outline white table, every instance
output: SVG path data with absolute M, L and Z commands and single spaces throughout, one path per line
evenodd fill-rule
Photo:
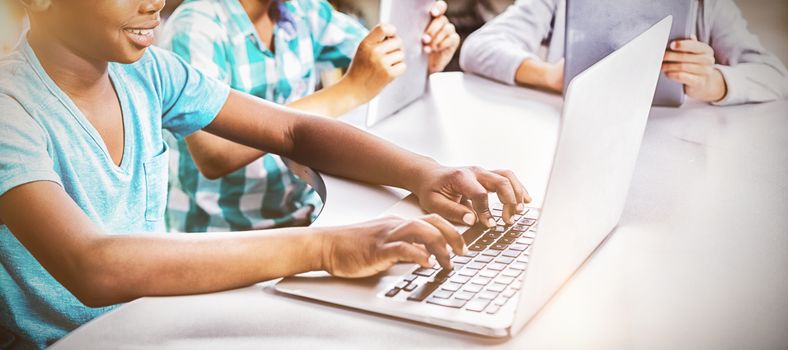
M 152 346 L 171 349 L 217 348 L 228 349 L 380 349 L 495 348 L 510 349 L 788 349 L 788 102 L 717 109 L 693 102 L 680 109 L 656 109 L 652 112 L 626 210 L 618 229 L 596 255 L 520 335 L 508 341 L 485 338 L 276 294 L 270 282 L 223 293 L 183 297 L 145 298 L 130 303 L 79 328 L 53 347 L 57 349 L 142 348 Z M 430 95 L 370 131 L 417 152 L 427 154 L 447 164 L 477 164 L 492 168 L 513 168 L 526 183 L 537 202 L 541 202 L 558 129 L 561 98 L 540 92 L 503 86 L 472 76 L 450 73 L 432 76 Z M 327 177 L 328 203 L 317 225 L 343 224 L 375 217 L 402 198 L 404 192 Z M 345 119 L 360 124 L 358 113 Z

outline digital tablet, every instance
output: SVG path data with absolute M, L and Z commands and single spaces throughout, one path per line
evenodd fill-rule
M 428 56 L 423 50 L 422 37 L 431 20 L 430 10 L 435 0 L 382 0 L 380 6 L 380 22 L 393 25 L 397 28 L 397 35 L 402 39 L 407 71 L 383 89 L 381 93 L 368 104 L 366 123 L 368 127 L 373 125 L 396 113 L 421 97 L 426 91 L 428 75 Z
M 669 42 L 690 38 L 694 32 L 698 5 L 696 0 L 567 0 L 566 7 L 565 73 L 564 77 L 565 87 L 577 75 L 622 46 L 667 16 L 674 16 Z M 668 78 L 663 72 L 659 79 L 653 105 L 676 107 L 682 105 L 685 99 L 683 85 Z

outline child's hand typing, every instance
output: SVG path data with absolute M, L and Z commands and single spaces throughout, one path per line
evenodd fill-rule
M 457 254 L 464 254 L 466 248 L 462 237 L 451 224 L 439 216 L 435 214 L 412 220 L 390 217 L 342 228 L 328 228 L 319 232 L 322 242 L 321 268 L 335 276 L 350 278 L 357 278 L 371 276 L 388 269 L 397 262 L 413 262 L 425 267 L 431 267 L 430 256 L 434 255 L 441 266 L 447 269 L 451 269 L 448 246 Z

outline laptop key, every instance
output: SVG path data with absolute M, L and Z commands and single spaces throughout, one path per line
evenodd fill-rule
M 408 291 L 406 292 L 411 292 L 417 288 L 419 286 L 415 283 L 410 283 L 410 284 L 406 286 L 403 290 Z
M 514 231 L 523 233 L 527 231 L 529 228 L 528 226 L 520 225 L 514 225 L 511 230 Z
M 453 282 L 449 282 L 442 285 L 441 289 L 444 290 L 452 292 L 455 292 L 459 290 L 462 286 L 462 284 Z
M 477 223 L 477 224 L 471 227 L 465 231 L 462 235 L 464 241 L 469 243 L 474 241 L 480 237 L 484 232 L 488 230 L 486 226 Z
M 535 224 L 535 220 L 534 219 L 530 219 L 526 217 L 526 218 L 520 221 L 521 226 L 522 225 L 531 226 Z
M 484 268 L 486 264 L 478 262 L 472 262 L 468 264 L 466 264 L 465 269 L 469 269 L 480 270 Z
M 519 251 L 508 249 L 501 254 L 506 257 L 516 258 L 516 257 L 520 256 L 521 252 Z
M 486 290 L 481 292 L 475 296 L 479 299 L 485 299 L 490 300 L 495 299 L 498 295 L 498 293 L 492 291 Z
M 474 284 L 470 283 L 472 284 L 467 284 L 463 289 L 463 291 L 471 293 L 475 293 L 474 294 L 479 292 L 483 289 L 483 285 Z
M 403 280 L 396 283 L 395 288 L 402 289 L 403 289 L 410 283 L 407 281 Z
M 508 285 L 514 282 L 514 277 L 503 276 L 502 274 L 502 276 L 498 276 L 494 281 L 494 282 L 499 283 L 504 285 Z
M 472 251 L 470 250 L 466 253 L 468 254 L 463 255 L 464 257 L 468 257 L 472 258 L 477 256 L 480 253 L 477 251 Z
M 483 263 L 485 264 L 491 262 L 493 259 L 493 257 L 483 255 L 478 257 L 474 260 L 477 262 Z
M 464 256 L 459 256 L 454 258 L 453 257 L 452 261 L 457 264 L 465 264 L 469 263 L 472 259 L 472 258 Z
M 483 238 L 496 239 L 497 239 L 502 236 L 502 234 L 494 232 L 491 232 L 484 235 Z
M 504 284 L 496 283 L 492 283 L 486 287 L 487 291 L 495 292 L 496 294 L 502 292 L 506 289 L 507 286 Z
M 475 294 L 475 293 L 467 291 L 461 291 L 457 293 L 456 292 L 454 297 L 457 299 L 463 300 L 467 300 L 465 301 L 472 299 Z
M 387 297 L 393 297 L 397 294 L 399 293 L 400 289 L 398 288 L 392 288 L 392 289 L 388 291 L 385 295 Z
M 476 299 L 472 300 L 466 304 L 466 310 L 474 312 L 480 312 L 484 310 L 490 302 L 490 300 L 484 299 Z
M 488 247 L 486 245 L 476 243 L 478 244 L 474 244 L 467 248 L 471 251 L 475 251 L 479 252 L 484 250 Z
M 515 242 L 516 238 L 508 237 L 503 237 L 497 242 L 500 244 L 507 245 L 511 244 Z
M 450 298 L 453 294 L 453 292 L 452 291 L 444 290 L 438 290 L 440 291 L 436 291 L 432 296 L 432 298 L 446 299 Z
M 490 256 L 494 257 L 499 255 L 501 252 L 501 250 L 489 249 L 488 249 L 483 252 L 482 251 L 482 255 Z
M 500 306 L 493 304 L 486 309 L 486 313 L 490 314 L 494 314 L 498 312 L 500 310 Z
M 506 302 L 510 299 L 507 297 L 505 297 L 501 295 L 502 296 L 497 297 L 493 302 L 494 305 L 502 306 L 506 304 Z
M 429 277 L 433 275 L 437 270 L 431 268 L 427 268 L 421 267 L 413 272 L 414 276 L 415 275 L 426 277 Z
M 507 288 L 501 295 L 506 298 L 511 298 L 516 294 L 517 290 L 511 287 L 509 288 Z
M 527 218 L 535 220 L 538 219 L 539 215 L 539 209 L 529 208 L 528 212 L 523 215 Z
M 507 265 L 500 263 L 495 262 L 493 263 L 488 264 L 487 268 L 496 271 L 501 271 L 505 269 Z
M 488 277 L 479 276 L 472 278 L 470 282 L 471 284 L 482 285 L 487 285 L 491 280 L 492 279 Z
M 508 266 L 512 267 L 510 268 L 521 270 L 525 270 L 527 266 L 526 264 L 520 262 L 516 262 Z
M 495 250 L 499 251 L 499 253 L 506 249 L 508 245 L 508 244 L 501 243 L 500 241 L 497 243 L 492 245 L 491 247 L 492 249 L 490 250 Z
M 479 271 L 480 270 L 470 269 L 465 268 L 461 270 L 460 270 L 458 274 L 459 276 L 472 277 L 476 275 Z
M 405 277 L 404 276 L 404 280 L 408 282 L 412 282 L 418 278 L 418 276 L 412 274 Z
M 408 296 L 407 300 L 411 301 L 415 301 L 419 302 L 422 301 L 434 291 L 440 287 L 440 283 L 428 282 L 416 288 L 412 293 L 412 294 Z
M 467 302 L 467 300 L 463 300 L 455 298 L 449 299 L 441 299 L 432 297 L 427 300 L 427 303 L 448 307 L 453 308 L 462 308 Z
M 502 272 L 502 276 L 514 278 L 520 275 L 523 271 L 521 270 L 509 268 L 506 269 L 506 270 Z
M 489 245 L 493 243 L 494 241 L 493 239 L 489 238 L 482 237 L 482 238 L 476 241 L 476 245 L 477 244 Z
M 497 276 L 498 274 L 498 272 L 493 270 L 487 269 L 484 270 L 479 273 L 480 278 L 481 277 L 488 278 L 493 278 Z
M 509 248 L 510 249 L 518 251 L 522 251 L 526 250 L 528 246 L 527 245 L 519 244 L 512 244 L 514 245 L 510 245 Z
M 516 243 L 528 245 L 533 244 L 534 240 L 533 238 L 527 237 L 521 237 L 517 239 L 516 238 Z
M 470 277 L 468 276 L 464 276 L 460 274 L 457 275 L 452 277 L 449 281 L 453 283 L 465 284 L 466 283 L 470 280 Z
M 514 258 L 510 257 L 502 256 L 500 256 L 495 259 L 495 262 L 503 264 L 511 264 L 513 261 L 514 263 Z

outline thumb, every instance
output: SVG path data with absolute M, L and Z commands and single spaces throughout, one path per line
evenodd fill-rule
M 469 226 L 473 226 L 477 220 L 475 213 L 467 206 L 449 199 L 439 194 L 433 194 L 421 205 L 429 212 L 437 214 L 452 222 L 464 224 Z
M 369 40 L 375 43 L 378 43 L 383 41 L 389 37 L 392 37 L 396 35 L 396 29 L 393 25 L 387 24 L 379 24 L 373 28 L 367 36 L 367 40 Z

